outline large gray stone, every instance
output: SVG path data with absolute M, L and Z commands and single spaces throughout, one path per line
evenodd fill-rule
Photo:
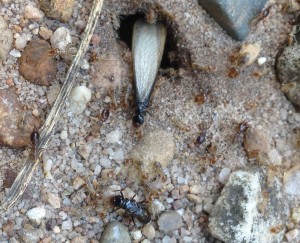
M 228 34 L 235 39 L 240 40 L 244 40 L 248 35 L 250 31 L 250 25 L 252 20 L 257 16 L 264 6 L 267 0 L 199 0 L 199 4 L 213 17 Z
M 229 179 L 215 205 L 211 213 L 209 227 L 213 236 L 223 241 L 228 242 L 259 243 L 264 242 L 273 243 L 282 242 L 285 231 L 285 225 L 288 212 L 288 208 L 285 202 L 282 191 L 282 185 L 275 169 L 257 166 L 248 169 L 234 172 L 230 175 Z

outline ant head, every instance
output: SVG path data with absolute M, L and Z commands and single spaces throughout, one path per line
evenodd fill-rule
M 120 195 L 116 196 L 115 196 L 110 199 L 110 203 L 115 207 L 120 207 L 122 203 L 123 199 L 124 198 Z
M 144 122 L 144 118 L 142 114 L 138 112 L 134 115 L 134 116 L 132 120 L 133 122 L 134 127 L 138 127 L 142 125 Z

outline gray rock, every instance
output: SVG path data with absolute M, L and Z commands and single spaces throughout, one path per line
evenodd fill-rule
M 282 90 L 288 99 L 296 106 L 300 107 L 300 51 L 298 43 L 296 43 L 293 45 L 287 46 L 280 50 L 277 56 L 276 61 L 276 66 L 277 76 L 279 81 L 282 85 Z
M 230 36 L 238 40 L 244 40 L 250 32 L 250 26 L 251 22 L 259 13 L 264 6 L 267 1 L 265 0 L 212 0 L 199 0 L 199 4 L 211 15 Z
M 9 27 L 8 26 L 5 20 L 4 20 L 2 16 L 0 16 L 0 33 L 1 31 L 0 40 L 0 62 L 2 62 L 6 60 L 8 56 L 9 51 L 12 49 L 13 43 L 13 34 L 11 30 L 7 28 Z
M 116 221 L 112 221 L 114 222 L 111 222 L 106 226 L 104 231 L 100 239 L 100 243 L 130 243 L 131 241 L 130 236 L 128 232 L 128 229 L 122 224 Z
M 24 229 L 19 233 L 20 239 L 20 241 L 23 242 L 30 243 L 34 243 L 39 242 L 39 241 L 43 236 L 43 231 L 41 229 L 37 229 L 31 230 Z
M 183 226 L 183 221 L 181 215 L 176 211 L 166 211 L 168 212 L 164 212 L 159 218 L 158 221 L 159 229 L 165 232 L 169 232 L 177 229 Z
M 42 220 L 46 217 L 46 211 L 44 207 L 42 206 L 40 207 L 36 207 L 29 210 L 28 210 L 26 214 L 27 216 L 31 221 L 37 223 L 35 224 L 40 224 Z
M 271 243 L 276 242 L 282 242 L 285 230 L 285 222 L 287 217 L 288 211 L 287 205 L 285 204 L 282 192 L 282 185 L 279 179 L 276 175 L 276 171 L 265 167 L 260 167 L 256 166 L 243 171 L 242 170 L 234 172 L 230 175 L 229 179 L 215 205 L 211 213 L 209 227 L 213 236 L 225 242 L 233 242 L 254 243 L 267 242 Z

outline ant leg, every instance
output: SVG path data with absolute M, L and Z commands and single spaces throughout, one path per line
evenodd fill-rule
M 115 208 L 113 208 L 112 213 L 118 210 L 119 209 L 121 208 L 119 207 Z
M 134 196 L 130 199 L 133 200 L 135 198 L 136 194 L 134 194 Z
M 134 219 L 133 214 L 131 217 L 133 222 L 135 226 L 136 228 L 137 226 Z

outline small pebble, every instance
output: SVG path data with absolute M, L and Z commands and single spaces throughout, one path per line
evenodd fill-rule
M 67 219 L 69 220 L 63 221 L 62 226 L 62 230 L 68 230 L 68 231 L 72 230 L 73 224 L 71 218 Z
M 85 182 L 81 177 L 76 177 L 73 182 L 73 186 L 75 190 L 77 190 L 86 183 Z
M 181 216 L 178 212 L 174 211 L 168 211 L 161 214 L 158 220 L 159 229 L 165 232 L 169 232 L 177 229 L 183 226 L 183 221 Z
M 218 176 L 218 181 L 223 184 L 227 184 L 226 183 L 230 175 L 231 171 L 231 169 L 229 168 L 223 168 L 220 172 Z
M 155 236 L 155 230 L 153 226 L 151 225 L 153 224 L 146 224 L 142 229 L 142 230 L 143 235 L 146 235 L 144 236 L 151 240 L 153 240 Z
M 289 231 L 285 234 L 285 236 L 288 242 L 290 242 L 296 239 L 299 234 L 299 230 L 298 229 L 294 229 Z
M 43 159 L 43 168 L 44 174 L 46 179 L 53 179 L 51 172 L 51 169 L 53 164 L 52 160 L 45 158 L 47 159 Z
M 132 231 L 131 234 L 132 238 L 135 240 L 140 240 L 142 238 L 142 234 L 140 230 L 134 230 L 136 231 Z
M 74 0 L 51 0 L 49 4 L 49 0 L 40 0 L 39 2 L 41 10 L 43 10 L 48 17 L 52 18 L 65 22 L 69 21 L 69 20 L 71 17 L 73 9 L 75 2 Z
M 191 187 L 190 185 L 189 192 L 192 194 L 199 194 L 201 191 L 201 186 L 199 185 L 192 185 Z
M 74 238 L 71 240 L 71 243 L 85 243 L 89 242 L 87 237 L 85 236 L 78 236 Z
M 58 27 L 51 37 L 50 40 L 52 47 L 55 48 L 59 49 L 61 51 L 66 51 L 67 46 L 72 43 L 72 41 L 71 37 L 70 32 L 67 28 L 63 27 Z
M 293 208 L 292 211 L 292 215 L 291 217 L 293 221 L 295 224 L 299 224 L 300 222 L 300 207 L 296 208 Z
M 160 200 L 154 199 L 151 204 L 151 211 L 152 211 L 154 215 L 158 215 L 159 214 L 163 211 L 165 210 L 165 206 L 159 201 Z
M 259 59 L 258 57 L 257 63 L 258 61 L 258 65 L 262 65 L 266 62 L 267 58 L 265 57 L 260 57 Z
M 109 143 L 113 144 L 116 143 L 121 144 L 122 132 L 120 129 L 117 129 L 111 132 L 106 135 L 106 142 Z
M 123 224 L 116 221 L 113 221 L 106 225 L 106 226 L 102 234 L 99 242 L 102 243 L 131 243 L 130 234 L 129 236 L 128 230 Z
M 87 105 L 87 104 L 91 99 L 91 90 L 89 89 L 85 86 L 78 86 L 72 89 L 70 96 L 70 111 L 74 114 L 81 114 L 85 109 Z
M 59 234 L 61 231 L 59 226 L 54 226 L 53 231 L 55 234 Z
M 25 18 L 33 21 L 39 22 L 43 19 L 44 15 L 44 13 L 38 9 L 34 7 L 31 5 L 27 5 L 25 8 L 24 12 Z
M 0 40 L 0 44 L 1 42 L 0 49 L 0 62 L 2 62 L 6 60 L 8 56 L 8 54 L 12 47 L 13 43 L 13 34 L 10 28 L 8 28 L 8 26 L 5 20 L 1 15 L 0 17 L 0 33 L 1 31 Z
M 81 64 L 81 68 L 85 70 L 88 70 L 89 68 L 89 61 L 88 63 L 87 59 L 83 59 Z
M 15 58 L 21 57 L 21 55 L 20 51 L 16 49 L 12 49 L 9 54 L 14 57 L 17 57 Z
M 47 195 L 46 199 L 49 204 L 54 208 L 56 208 L 56 209 L 61 207 L 61 201 L 59 197 L 51 193 L 47 193 Z
M 32 115 L 36 117 L 39 117 L 40 115 L 40 113 L 38 109 L 33 109 L 32 111 Z
M 15 40 L 15 48 L 19 50 L 23 50 L 26 46 L 27 44 L 27 39 L 22 36 L 17 36 Z
M 37 224 L 40 224 L 42 220 L 46 217 L 46 211 L 44 207 L 42 206 L 40 207 L 36 207 L 29 210 L 28 210 L 26 214 L 29 219 L 33 222 Z
M 39 33 L 41 37 L 45 40 L 46 40 L 50 39 L 53 34 L 53 31 L 44 27 L 40 27 L 39 29 Z

